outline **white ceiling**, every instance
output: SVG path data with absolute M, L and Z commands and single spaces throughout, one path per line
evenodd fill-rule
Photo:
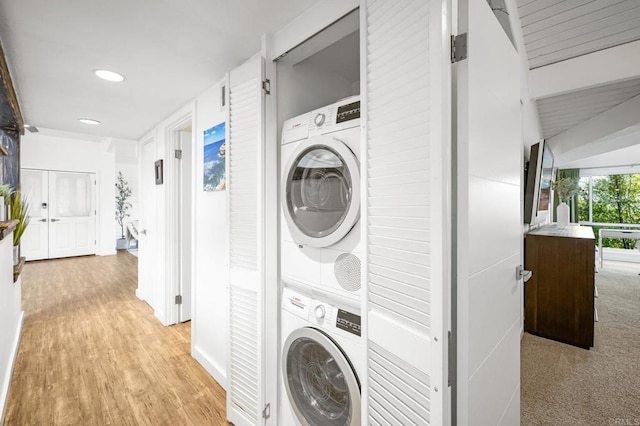
M 517 0 L 524 40 L 531 68 L 536 68 L 640 39 L 640 1 L 636 0 Z
M 247 0 L 240 2 L 217 0 L 117 0 L 101 1 L 79 0 L 0 0 L 0 36 L 11 70 L 25 122 L 36 126 L 73 132 L 128 139 L 138 139 L 164 118 L 194 98 L 223 77 L 226 73 L 260 50 L 262 34 L 276 32 L 318 0 Z M 92 69 L 104 68 L 124 74 L 127 81 L 119 84 L 102 81 L 93 75 Z M 90 126 L 77 122 L 83 117 L 101 120 L 102 126 Z
M 543 137 L 550 138 L 595 116 L 640 94 L 640 78 L 631 80 L 619 82 L 608 85 L 582 90 L 538 100 L 537 102 Z
M 527 79 L 529 92 L 536 101 L 542 135 L 554 149 L 558 166 L 571 168 L 612 166 L 640 162 L 640 132 L 637 126 L 640 122 L 640 60 L 640 0 L 516 0 L 518 19 L 522 32 L 522 40 L 529 68 Z

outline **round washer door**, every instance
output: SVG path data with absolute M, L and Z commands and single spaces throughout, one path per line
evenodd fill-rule
M 314 328 L 304 327 L 293 331 L 288 337 L 283 348 L 283 374 L 286 391 L 293 410 L 301 424 L 312 426 L 353 426 L 360 425 L 360 387 L 358 379 L 352 366 L 338 345 L 322 331 Z
M 350 149 L 343 142 L 327 136 L 324 136 L 303 141 L 290 158 L 282 180 L 282 199 L 284 216 L 293 238 L 297 243 L 315 247 L 328 247 L 340 241 L 353 227 L 359 219 L 360 209 L 360 177 L 358 160 Z

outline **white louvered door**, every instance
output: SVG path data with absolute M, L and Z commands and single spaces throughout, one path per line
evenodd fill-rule
M 448 187 L 450 173 L 450 71 L 447 28 L 443 28 L 447 2 L 430 0 L 410 0 L 399 2 L 366 0 L 361 3 L 362 31 L 366 31 L 361 51 L 365 54 L 363 61 L 365 136 L 363 155 L 363 185 L 367 195 L 364 212 L 367 241 L 367 283 L 368 376 L 366 380 L 366 423 L 372 425 L 439 425 L 447 423 L 446 345 L 448 328 L 450 280 L 450 208 Z
M 229 229 L 230 328 L 227 401 L 227 419 L 237 426 L 264 424 L 261 415 L 264 406 L 263 353 L 263 334 L 264 235 L 264 97 L 262 87 L 264 69 L 262 57 L 255 57 L 229 74 L 229 118 L 227 178 L 228 185 Z

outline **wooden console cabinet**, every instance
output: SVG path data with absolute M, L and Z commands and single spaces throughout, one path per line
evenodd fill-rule
M 525 237 L 525 269 L 532 271 L 532 276 L 525 285 L 525 330 L 533 334 L 588 349 L 594 345 L 594 298 L 595 240 L 592 228 L 583 226 L 568 226 L 546 225 L 530 232 Z

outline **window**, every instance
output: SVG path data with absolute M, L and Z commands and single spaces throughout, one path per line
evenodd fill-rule
M 632 174 L 616 174 L 584 177 L 580 178 L 579 214 L 580 222 L 592 223 L 596 236 L 600 228 L 608 228 L 615 224 L 640 224 L 640 173 Z M 605 238 L 602 246 L 617 248 L 634 249 L 638 243 L 634 240 L 612 239 Z M 622 228 L 629 228 L 624 226 L 618 226 Z

